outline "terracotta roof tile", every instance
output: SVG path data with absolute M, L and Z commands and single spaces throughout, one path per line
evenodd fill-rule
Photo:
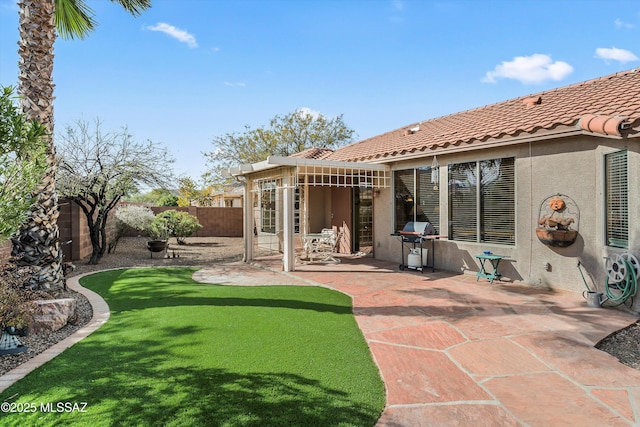
M 313 147 L 302 151 L 298 153 L 294 153 L 288 157 L 310 159 L 325 159 L 333 153 L 333 150 L 326 148 L 317 148 Z
M 621 135 L 619 125 L 623 123 L 634 123 L 640 127 L 640 68 L 639 68 L 551 90 L 413 124 L 340 148 L 326 157 L 330 160 L 347 161 L 364 161 L 423 151 L 437 153 L 438 149 L 450 146 L 459 146 L 495 139 L 534 133 L 541 130 L 552 130 L 562 126 L 574 126 L 585 131 L 606 135 Z M 587 115 L 597 116 L 599 125 L 590 128 L 582 126 L 581 119 Z M 416 127 L 420 129 L 413 133 L 406 131 Z

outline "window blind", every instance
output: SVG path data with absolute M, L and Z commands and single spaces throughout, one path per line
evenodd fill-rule
M 627 158 L 627 151 L 623 150 L 605 155 L 606 203 L 606 241 L 608 246 L 623 248 L 628 248 L 628 181 Z
M 409 170 L 400 170 L 394 172 L 395 206 L 395 230 L 399 231 L 403 229 L 407 222 L 413 221 L 414 192 L 414 173 L 413 168 Z
M 454 164 L 449 165 L 449 201 L 450 223 L 449 237 L 454 240 L 476 242 L 486 242 L 502 244 L 515 244 L 515 158 L 504 158 L 483 161 Z
M 416 221 L 425 222 L 430 222 L 438 232 L 439 228 L 439 189 L 437 183 L 431 183 L 432 167 L 424 167 L 424 168 L 400 170 L 394 172 L 395 204 L 394 208 L 395 216 L 395 231 L 402 230 L 407 223 Z
M 439 188 L 437 183 L 432 183 L 432 167 L 425 167 L 427 168 L 416 169 L 416 189 L 417 199 L 416 204 L 417 208 L 416 211 L 415 221 L 430 222 L 438 232 L 439 228 L 439 213 L 440 209 L 439 202 Z
M 478 193 L 477 184 L 478 166 L 476 161 L 467 163 L 453 164 L 449 166 L 449 181 L 450 227 L 449 235 L 453 240 L 466 241 L 478 241 L 478 230 Z
M 515 183 L 514 158 L 506 158 L 480 162 L 481 180 L 481 190 L 480 199 L 481 207 L 480 216 L 482 235 L 480 241 L 504 244 L 515 244 Z

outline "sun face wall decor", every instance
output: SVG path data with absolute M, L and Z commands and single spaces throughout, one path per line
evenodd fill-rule
M 547 197 L 541 204 L 537 223 L 536 234 L 540 241 L 546 245 L 556 247 L 567 247 L 574 243 L 578 234 L 580 216 L 578 208 L 575 202 L 568 196 L 560 194 Z

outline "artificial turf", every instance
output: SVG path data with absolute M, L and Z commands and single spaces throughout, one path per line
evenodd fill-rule
M 100 294 L 110 306 L 110 320 L 97 331 L 15 384 L 0 395 L 0 402 L 14 402 L 13 409 L 23 409 L 22 413 L 0 413 L 0 426 L 31 425 L 146 426 L 373 426 L 384 407 L 384 386 L 362 335 L 352 314 L 350 297 L 321 287 L 283 286 L 240 287 L 199 284 L 191 279 L 193 268 L 150 268 L 106 271 L 81 278 L 82 285 Z M 37 409 L 25 414 L 24 408 Z

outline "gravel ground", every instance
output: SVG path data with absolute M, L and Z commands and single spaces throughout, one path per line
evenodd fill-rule
M 154 253 L 152 259 L 146 247 L 146 237 L 128 237 L 120 240 L 115 253 L 105 255 L 99 265 L 87 265 L 85 261 L 74 262 L 76 271 L 69 273 L 69 277 L 94 271 L 116 268 L 151 266 L 188 266 L 205 267 L 227 262 L 241 261 L 243 253 L 242 238 L 187 238 L 187 245 L 177 245 L 172 238 L 166 253 Z M 77 318 L 59 331 L 48 334 L 33 334 L 18 339 L 28 347 L 28 351 L 15 355 L 0 356 L 0 376 L 45 350 L 73 333 L 88 323 L 92 316 L 92 308 L 84 296 L 74 292 L 66 291 L 55 297 L 73 297 L 78 301 Z M 640 369 L 640 321 L 611 335 L 598 343 L 596 347 L 616 357 L 622 363 L 634 369 Z
M 632 368 L 640 370 L 640 322 L 637 322 L 614 333 L 603 340 L 596 345 L 597 348 L 610 354 L 617 358 L 622 363 Z
M 227 262 L 241 261 L 243 254 L 243 245 L 242 238 L 213 237 L 205 238 L 186 238 L 187 245 L 178 245 L 174 239 L 170 239 L 168 251 L 164 252 L 151 254 L 146 248 L 147 237 L 127 237 L 119 240 L 115 253 L 105 254 L 99 265 L 87 265 L 86 260 L 74 262 L 76 270 L 68 274 L 69 277 L 106 269 L 151 266 L 188 266 L 205 267 Z M 77 315 L 75 319 L 60 330 L 50 333 L 30 334 L 26 337 L 19 337 L 20 342 L 27 346 L 27 350 L 20 354 L 0 356 L 0 376 L 39 354 L 84 326 L 90 321 L 93 313 L 91 305 L 83 295 L 72 291 L 63 291 L 53 297 L 58 298 L 75 298 L 77 303 Z

